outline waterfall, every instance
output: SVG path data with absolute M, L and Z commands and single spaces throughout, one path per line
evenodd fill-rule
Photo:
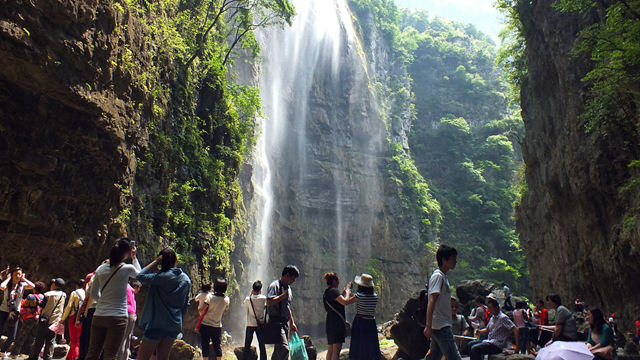
M 306 325 L 305 331 L 319 333 L 324 326 L 324 312 L 321 299 L 324 288 L 321 277 L 324 272 L 337 271 L 343 286 L 357 274 L 369 270 L 373 262 L 390 254 L 382 254 L 374 261 L 371 257 L 376 241 L 386 244 L 390 233 L 389 216 L 384 214 L 384 182 L 381 178 L 384 168 L 382 160 L 388 151 L 387 132 L 378 110 L 374 92 L 374 83 L 369 77 L 365 53 L 355 30 L 346 0 L 295 0 L 296 13 L 292 27 L 263 29 L 256 34 L 262 50 L 258 79 L 263 113 L 260 124 L 260 133 L 251 161 L 250 217 L 247 242 L 250 258 L 243 284 L 260 278 L 266 287 L 270 281 L 279 277 L 281 269 L 289 263 L 298 265 L 302 274 L 293 286 L 295 310 L 304 308 L 305 312 L 294 312 L 298 322 Z
M 257 35 L 262 49 L 262 66 L 259 83 L 265 117 L 261 119 L 260 133 L 256 147 L 253 181 L 260 202 L 259 227 L 254 233 L 252 254 L 256 256 L 249 272 L 252 279 L 265 279 L 277 277 L 278 273 L 269 273 L 269 264 L 265 261 L 271 252 L 272 224 L 274 205 L 274 185 L 272 175 L 282 161 L 284 148 L 283 142 L 296 142 L 298 177 L 292 180 L 301 191 L 308 191 L 308 143 L 306 133 L 309 108 L 309 94 L 312 90 L 316 68 L 330 67 L 329 80 L 331 92 L 338 93 L 340 86 L 341 54 L 349 44 L 355 41 L 354 31 L 346 4 L 343 0 L 294 1 L 297 14 L 291 27 L 261 32 Z M 345 261 L 348 254 L 345 241 L 341 184 L 344 180 L 337 174 L 333 174 L 332 202 L 335 203 L 336 225 L 335 229 L 336 269 L 343 274 L 346 270 Z M 333 133 L 338 133 L 333 123 Z M 330 139 L 335 147 L 336 139 Z

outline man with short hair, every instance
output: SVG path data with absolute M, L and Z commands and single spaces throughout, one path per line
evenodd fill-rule
M 293 296 L 290 286 L 294 283 L 299 276 L 299 271 L 297 267 L 293 265 L 288 265 L 283 270 L 280 279 L 272 282 L 269 286 L 267 292 L 267 311 L 269 318 L 269 322 L 276 321 L 280 322 L 280 341 L 274 345 L 274 350 L 271 360 L 287 360 L 289 356 L 288 339 L 289 329 L 293 332 L 297 332 L 297 327 L 295 324 L 291 309 L 291 303 Z
M 487 307 L 490 314 L 492 315 L 486 328 L 477 331 L 482 334 L 487 334 L 487 339 L 469 342 L 471 360 L 481 360 L 484 354 L 497 354 L 502 352 L 502 349 L 506 347 L 508 338 L 511 331 L 515 335 L 516 353 L 518 352 L 519 336 L 518 329 L 508 316 L 501 312 L 498 302 L 492 298 L 487 299 Z
M 36 331 L 36 338 L 28 360 L 38 360 L 40 350 L 44 344 L 43 360 L 51 360 L 53 353 L 53 347 L 56 334 L 49 329 L 49 325 L 61 321 L 64 309 L 66 294 L 61 290 L 65 285 L 65 281 L 59 277 L 51 280 L 50 291 L 45 293 L 44 303 L 40 316 Z
M 424 334 L 426 338 L 431 340 L 430 348 L 427 356 L 427 360 L 440 360 L 443 354 L 449 360 L 460 360 L 461 357 L 453 337 L 452 327 L 451 306 L 451 298 L 450 287 L 447 276 L 447 272 L 455 268 L 457 261 L 457 253 L 456 249 L 450 246 L 441 244 L 436 253 L 436 259 L 439 267 L 433 273 L 428 284 L 429 297 Z
M 553 337 L 549 343 L 557 340 L 562 341 L 576 341 L 578 338 L 576 321 L 569 309 L 562 305 L 560 296 L 556 294 L 551 294 L 546 298 L 550 308 L 555 309 L 555 325 L 541 326 L 542 328 L 554 331 Z

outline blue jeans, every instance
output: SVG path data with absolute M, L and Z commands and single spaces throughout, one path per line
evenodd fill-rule
M 446 360 L 461 360 L 460 354 L 454 339 L 451 327 L 447 327 L 437 330 L 434 329 L 432 332 L 430 348 L 425 359 L 428 360 L 440 360 L 443 354 L 446 358 Z
M 470 358 L 472 360 L 482 360 L 484 354 L 497 354 L 502 352 L 502 349 L 495 345 L 491 343 L 481 340 L 476 341 L 469 342 L 469 346 Z

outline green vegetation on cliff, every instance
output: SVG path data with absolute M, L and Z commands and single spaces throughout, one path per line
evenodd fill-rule
M 183 264 L 198 267 L 204 277 L 231 272 L 230 255 L 234 247 L 233 241 L 234 227 L 242 223 L 241 194 L 237 178 L 244 155 L 252 144 L 254 135 L 253 120 L 261 107 L 257 89 L 236 86 L 229 78 L 226 65 L 234 48 L 245 48 L 255 54 L 259 51 L 252 32 L 255 28 L 289 22 L 294 10 L 288 1 L 258 1 L 236 0 L 212 1 L 198 0 L 186 1 L 169 0 L 157 2 L 122 1 L 114 3 L 114 7 L 125 16 L 135 17 L 142 25 L 153 63 L 138 71 L 140 65 L 130 56 L 124 56 L 121 62 L 114 64 L 118 71 L 130 71 L 135 80 L 151 97 L 153 117 L 149 124 L 149 144 L 139 155 L 138 179 L 133 190 L 122 194 L 131 198 L 132 209 L 123 208 L 121 220 L 130 220 L 144 247 L 152 252 L 168 243 L 176 248 Z
M 411 78 L 410 94 L 406 82 L 394 81 L 386 95 L 387 101 L 392 104 L 412 101 L 412 126 L 409 136 L 410 151 L 406 154 L 397 143 L 390 146 L 393 156 L 406 174 L 415 174 L 418 186 L 403 180 L 406 189 L 402 194 L 415 210 L 424 207 L 426 196 L 419 189 L 428 189 L 429 202 L 437 205 L 437 236 L 441 242 L 455 245 L 462 254 L 457 270 L 453 276 L 457 279 L 479 277 L 495 281 L 512 283 L 516 291 L 526 292 L 528 288 L 528 272 L 513 221 L 513 208 L 522 185 L 515 185 L 514 180 L 520 157 L 519 142 L 523 135 L 523 126 L 517 109 L 511 106 L 510 91 L 501 71 L 495 64 L 497 55 L 494 43 L 473 26 L 456 23 L 439 18 L 431 18 L 426 11 L 399 10 L 391 0 L 350 0 L 350 6 L 359 19 L 366 19 L 371 14 L 385 41 L 390 44 L 395 56 L 409 72 L 403 76 Z M 396 130 L 400 110 L 389 105 L 392 130 Z M 394 87 L 394 83 L 403 88 L 408 95 L 401 99 L 393 95 L 403 93 Z M 421 234 L 426 242 L 433 240 L 422 227 Z M 508 72 L 507 76 L 513 78 L 521 75 Z M 373 35 L 365 32 L 365 38 Z

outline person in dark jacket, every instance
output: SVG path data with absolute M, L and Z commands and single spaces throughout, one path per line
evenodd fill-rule
M 160 252 L 159 256 L 139 273 L 136 278 L 142 283 L 151 285 L 139 323 L 139 327 L 144 333 L 143 339 L 139 349 L 138 360 L 149 360 L 155 351 L 157 360 L 167 360 L 172 345 L 182 330 L 182 318 L 187 309 L 191 285 L 191 280 L 181 269 L 176 267 L 177 257 L 173 249 L 167 248 Z M 162 264 L 159 272 L 154 272 L 158 264 Z

